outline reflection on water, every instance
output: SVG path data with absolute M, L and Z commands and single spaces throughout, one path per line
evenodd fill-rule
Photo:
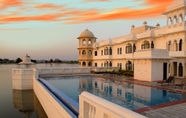
M 30 118 L 33 116 L 35 117 L 33 118 L 38 118 L 34 112 L 33 114 L 34 110 L 34 94 L 33 90 L 13 90 L 13 100 L 14 108 L 18 110 L 27 117 Z
M 4 65 L 0 64 L 0 118 L 25 118 L 29 117 L 30 118 L 47 118 L 47 117 L 42 107 L 37 99 L 37 98 L 32 90 L 24 91 L 16 90 L 12 90 L 12 68 L 25 68 L 25 65 L 12 65 L 14 64 Z M 41 68 L 60 67 L 76 67 L 79 65 L 75 64 L 39 64 L 35 65 L 29 65 L 32 67 Z
M 153 106 L 160 104 L 162 104 L 179 100 L 186 99 L 186 97 L 184 94 L 176 93 L 164 90 L 160 90 L 153 88 L 127 83 L 114 82 L 112 81 L 97 77 L 85 76 L 73 76 L 75 77 L 70 77 L 50 78 L 46 78 L 46 80 L 60 90 L 73 99 L 78 102 L 78 96 L 81 92 L 86 91 L 110 101 L 117 104 L 127 108 L 133 110 L 146 107 Z

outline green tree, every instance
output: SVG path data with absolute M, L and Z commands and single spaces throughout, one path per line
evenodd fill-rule
M 22 60 L 21 58 L 17 58 L 15 62 L 15 63 L 19 63 L 23 61 Z

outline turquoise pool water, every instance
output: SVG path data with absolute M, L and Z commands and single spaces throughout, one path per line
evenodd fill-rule
M 78 97 L 81 92 L 86 91 L 110 101 L 117 104 L 129 109 L 134 110 L 141 108 L 158 105 L 158 104 L 162 104 L 179 100 L 186 99 L 186 95 L 184 94 L 171 92 L 171 91 L 155 89 L 156 88 L 147 87 L 133 84 L 125 83 L 120 83 L 114 82 L 107 80 L 107 81 L 103 79 L 98 77 L 86 76 L 74 76 L 70 77 L 50 78 L 45 78 L 46 80 L 58 89 L 73 99 L 78 102 Z

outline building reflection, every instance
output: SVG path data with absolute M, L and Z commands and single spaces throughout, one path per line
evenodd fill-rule
M 152 106 L 159 104 L 164 104 L 162 103 L 170 102 L 183 99 L 186 98 L 183 94 L 176 93 L 169 91 L 164 90 L 160 90 L 153 88 L 145 86 L 142 86 L 125 82 L 120 82 L 108 80 L 101 78 L 96 78 L 90 79 L 81 78 L 83 79 L 79 79 L 79 89 L 82 93 L 82 91 L 87 91 L 104 98 L 110 101 L 120 105 L 122 106 L 126 106 L 126 105 L 132 109 L 137 109 Z
M 47 116 L 41 105 L 36 96 L 33 90 L 13 90 L 13 102 L 14 108 L 20 110 L 18 111 L 26 116 L 24 117 L 31 118 L 47 118 Z

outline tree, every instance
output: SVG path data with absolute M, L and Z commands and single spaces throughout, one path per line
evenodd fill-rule
M 53 59 L 50 59 L 50 63 L 54 62 L 53 61 Z
M 17 58 L 15 62 L 15 63 L 19 63 L 23 61 L 22 60 L 21 58 Z

